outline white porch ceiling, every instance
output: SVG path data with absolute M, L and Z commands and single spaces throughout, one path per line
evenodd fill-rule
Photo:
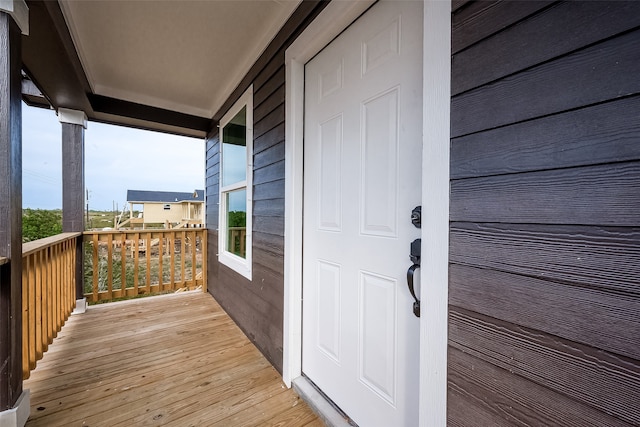
M 298 5 L 301 0 L 174 0 L 170 1 L 148 0 L 123 1 L 105 0 L 61 0 L 60 5 L 84 70 L 92 90 L 95 94 L 202 117 L 213 116 Z

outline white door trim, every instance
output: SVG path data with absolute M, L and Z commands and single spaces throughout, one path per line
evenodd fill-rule
M 451 34 L 451 0 L 424 2 L 423 78 L 423 118 L 422 209 L 421 292 L 420 349 L 420 426 L 447 426 L 447 400 L 448 281 L 449 227 L 450 167 L 450 118 Z
M 421 294 L 420 349 L 420 426 L 446 426 L 448 264 L 449 198 L 450 90 L 451 0 L 424 0 L 424 82 L 422 192 L 423 206 Z M 373 4 L 373 0 L 356 1 L 332 1 L 287 50 L 285 58 L 286 73 L 285 197 L 284 309 L 283 340 L 283 381 L 290 388 L 291 381 L 302 374 L 302 276 L 303 168 L 304 68 L 304 64 L 314 56 Z

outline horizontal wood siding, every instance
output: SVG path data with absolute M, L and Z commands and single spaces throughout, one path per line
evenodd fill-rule
M 209 230 L 209 254 L 208 289 L 245 333 L 275 367 L 282 373 L 283 314 L 284 294 L 284 218 L 285 176 L 284 167 L 285 109 L 285 50 L 295 38 L 324 7 L 327 3 L 304 0 L 220 111 L 213 118 L 217 120 L 222 117 L 249 85 L 253 84 L 254 95 L 253 188 L 253 252 L 252 281 L 248 280 L 217 261 L 217 238 L 219 183 L 219 137 L 216 129 L 207 138 L 206 184 L 208 201 L 206 222 Z
M 448 422 L 452 426 L 550 425 L 573 426 L 596 425 L 620 426 L 640 425 L 640 216 L 640 11 L 640 1 L 582 2 L 458 1 L 452 12 L 451 178 L 448 391 Z

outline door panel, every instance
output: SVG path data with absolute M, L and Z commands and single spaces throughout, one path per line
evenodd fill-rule
M 421 203 L 422 91 L 422 2 L 380 1 L 305 66 L 304 246 L 303 265 L 303 372 L 357 423 L 363 426 L 397 426 L 417 424 L 419 323 L 412 311 L 412 301 L 405 282 L 410 242 L 421 235 L 410 221 L 411 210 Z

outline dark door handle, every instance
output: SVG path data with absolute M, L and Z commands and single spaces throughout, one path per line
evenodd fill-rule
M 414 287 L 414 272 L 421 266 L 418 264 L 414 264 L 407 270 L 407 280 L 410 293 L 414 299 L 413 308 L 413 312 L 416 317 L 420 317 L 420 300 L 417 298 Z

